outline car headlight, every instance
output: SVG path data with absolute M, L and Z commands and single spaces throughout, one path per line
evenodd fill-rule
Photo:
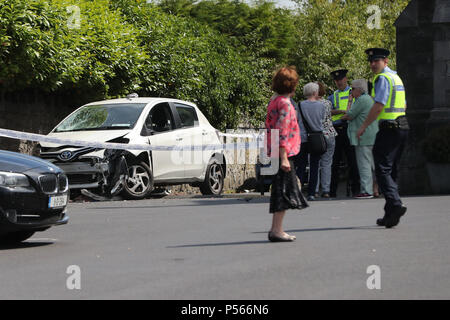
M 30 185 L 28 178 L 25 175 L 17 173 L 5 172 L 1 172 L 0 170 L 0 186 L 9 187 L 29 187 Z

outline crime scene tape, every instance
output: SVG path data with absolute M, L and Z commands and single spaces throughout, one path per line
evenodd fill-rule
M 39 142 L 44 142 L 67 145 L 85 147 L 90 147 L 100 149 L 136 150 L 143 150 L 148 151 L 152 150 L 165 151 L 182 151 L 187 150 L 194 151 L 217 150 L 254 149 L 263 149 L 263 143 L 260 139 L 256 142 L 246 142 L 238 143 L 201 145 L 169 146 L 160 146 L 141 144 L 133 144 L 94 142 L 68 139 L 64 139 L 37 134 L 0 128 L 0 137 Z M 247 135 L 242 135 L 238 138 L 248 138 Z M 239 135 L 233 135 L 235 138 Z

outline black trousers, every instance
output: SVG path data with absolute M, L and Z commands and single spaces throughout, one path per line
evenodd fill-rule
M 373 151 L 375 167 L 375 171 L 378 185 L 385 198 L 386 203 L 384 208 L 386 212 L 389 212 L 393 207 L 402 205 L 398 189 L 397 178 L 398 165 L 408 137 L 408 130 L 393 128 L 391 129 L 381 129 L 377 134 Z
M 344 156 L 346 158 L 349 169 L 349 182 L 353 195 L 359 194 L 360 184 L 359 172 L 358 170 L 354 146 L 351 146 L 347 133 L 347 125 L 344 126 L 334 127 L 338 134 L 336 137 L 336 144 L 334 153 L 333 157 L 332 172 L 330 190 L 330 194 L 335 197 L 337 192 L 339 182 L 340 170 L 340 166 Z
M 320 161 L 321 155 L 313 155 L 308 152 L 308 143 L 301 143 L 301 148 L 299 154 L 293 157 L 295 168 L 296 173 L 302 184 L 308 181 L 308 196 L 314 196 L 317 188 L 319 172 Z M 306 169 L 308 162 L 310 166 L 309 177 L 306 174 Z

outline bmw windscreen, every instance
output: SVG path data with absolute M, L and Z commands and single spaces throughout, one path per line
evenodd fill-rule
M 86 131 L 87 130 L 114 130 L 133 129 L 146 104 L 142 104 L 132 103 L 128 104 L 124 104 L 113 104 L 91 105 L 83 107 L 79 109 L 67 118 L 55 128 L 54 132 Z

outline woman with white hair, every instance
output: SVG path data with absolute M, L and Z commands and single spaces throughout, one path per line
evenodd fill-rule
M 332 169 L 333 157 L 335 150 L 336 141 L 335 140 L 337 133 L 333 125 L 331 112 L 332 108 L 332 103 L 327 99 L 323 99 L 326 94 L 326 85 L 319 81 L 318 83 L 319 87 L 319 92 L 320 102 L 324 104 L 325 108 L 325 113 L 323 121 L 323 126 L 324 128 L 323 133 L 326 141 L 327 147 L 326 152 L 321 156 L 320 163 L 320 185 L 322 189 L 322 198 L 331 198 L 330 192 L 331 184 Z M 316 191 L 317 195 L 319 191 L 319 182 Z
M 303 89 L 304 96 L 307 100 L 303 101 L 298 105 L 302 116 L 302 120 L 307 123 L 311 131 L 323 131 L 323 121 L 325 114 L 325 106 L 320 102 L 319 91 L 319 84 L 311 82 L 305 85 Z M 294 160 L 297 175 L 303 184 L 308 179 L 308 195 L 307 200 L 312 201 L 316 200 L 314 196 L 318 181 L 319 164 L 321 155 L 311 154 L 307 148 L 302 148 Z M 310 165 L 309 178 L 304 177 L 305 168 L 308 162 L 308 155 Z
M 358 140 L 357 136 L 357 132 L 367 117 L 374 103 L 373 99 L 368 93 L 368 87 L 366 79 L 357 79 L 352 82 L 352 96 L 356 99 L 351 108 L 343 118 L 349 121 L 348 130 L 348 134 L 351 145 L 355 146 L 356 159 L 360 176 L 360 185 L 361 193 L 354 197 L 358 199 L 366 199 L 373 198 L 374 192 L 374 179 L 373 181 L 374 161 L 372 151 L 378 129 L 378 124 L 376 120 L 368 127 L 363 135 Z M 374 193 L 379 193 L 376 189 Z

